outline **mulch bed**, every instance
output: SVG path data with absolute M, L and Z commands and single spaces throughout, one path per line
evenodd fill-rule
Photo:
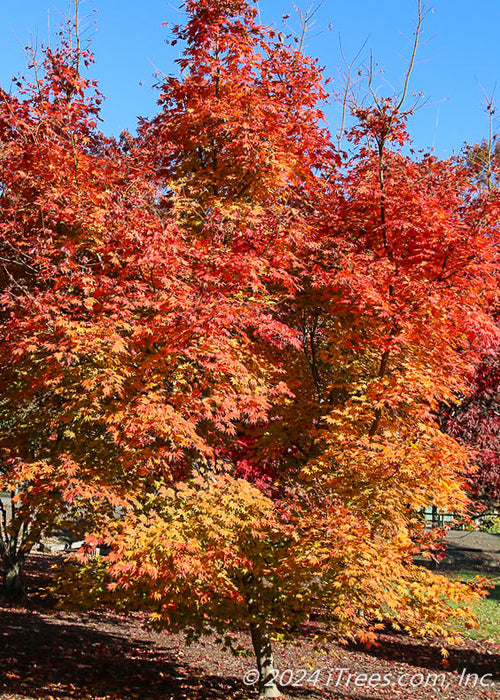
M 152 632 L 144 627 L 144 616 L 140 613 L 124 616 L 108 612 L 78 614 L 54 611 L 38 594 L 50 574 L 50 566 L 58 557 L 36 554 L 31 557 L 29 569 L 29 588 L 31 608 L 0 606 L 0 700 L 103 699 L 222 700 L 246 700 L 257 697 L 255 686 L 245 686 L 243 675 L 255 667 L 247 632 L 238 633 L 240 645 L 249 652 L 235 657 L 224 651 L 211 637 L 187 648 L 182 635 Z M 500 644 L 466 641 L 461 646 L 449 647 L 450 655 L 445 666 L 438 644 L 413 640 L 401 635 L 382 635 L 379 646 L 369 649 L 353 646 L 348 648 L 332 644 L 324 654 L 315 654 L 312 644 L 312 629 L 305 629 L 298 645 L 276 648 L 276 664 L 282 673 L 288 668 L 294 673 L 283 674 L 284 690 L 289 698 L 314 700 L 340 698 L 356 700 L 403 700 L 437 698 L 452 700 L 500 699 Z M 311 675 L 315 669 L 322 669 L 315 678 Z M 390 686 L 383 674 L 390 674 Z M 380 674 L 380 682 L 371 674 Z M 367 681 L 372 676 L 372 688 Z M 485 685 L 479 686 L 480 677 Z

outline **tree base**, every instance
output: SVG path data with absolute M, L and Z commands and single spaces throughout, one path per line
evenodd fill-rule
M 260 691 L 259 696 L 259 700 L 269 698 L 276 698 L 283 697 L 277 686 L 273 685 L 268 687 L 267 687 Z
M 21 572 L 22 566 L 18 563 L 7 565 L 6 566 L 4 561 L 4 567 L 2 591 L 4 599 L 10 602 L 17 602 L 25 598 L 25 594 L 21 581 Z

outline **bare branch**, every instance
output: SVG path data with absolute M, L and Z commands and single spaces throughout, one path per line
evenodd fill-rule
M 299 16 L 301 24 L 301 33 L 299 41 L 298 52 L 301 53 L 303 49 L 306 35 L 310 28 L 314 25 L 313 19 L 323 4 L 321 0 L 317 5 L 313 5 L 304 13 L 296 6 L 293 7 L 297 12 Z
M 419 45 L 423 21 L 425 13 L 424 8 L 422 4 L 422 0 L 418 0 L 417 19 L 416 28 L 415 28 L 412 52 L 408 68 L 406 73 L 403 91 L 399 101 L 396 106 L 395 111 L 398 112 L 404 103 L 407 95 L 410 80 L 413 70 Z
M 338 150 L 341 150 L 342 139 L 345 132 L 345 126 L 349 93 L 351 91 L 352 79 L 352 71 L 355 64 L 365 47 L 369 37 L 367 37 L 351 62 L 349 64 L 347 61 L 344 54 L 341 38 L 339 34 L 339 43 L 340 51 L 344 64 L 347 69 L 347 73 L 345 87 L 342 100 L 342 110 L 341 123 L 338 134 L 337 143 Z
M 368 77 L 368 87 L 373 99 L 376 106 L 379 111 L 383 111 L 382 110 L 379 100 L 373 87 L 373 55 L 371 50 L 370 52 L 369 70 Z

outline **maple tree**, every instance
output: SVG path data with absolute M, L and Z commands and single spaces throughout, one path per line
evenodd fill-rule
M 163 195 L 159 214 L 167 220 L 174 216 L 194 250 L 200 251 L 195 286 L 198 297 L 210 305 L 210 314 L 223 313 L 230 345 L 242 360 L 233 368 L 240 383 L 255 366 L 261 378 L 252 376 L 252 394 L 243 396 L 233 375 L 225 404 L 231 408 L 231 424 L 226 427 L 220 421 L 205 435 L 213 454 L 201 453 L 202 460 L 191 454 L 191 475 L 198 471 L 210 480 L 211 473 L 234 471 L 220 482 L 219 491 L 232 488 L 235 510 L 252 513 L 244 500 L 260 502 L 268 513 L 270 503 L 256 487 L 236 479 L 246 465 L 237 443 L 244 441 L 250 425 L 266 422 L 272 402 L 278 404 L 289 392 L 283 381 L 285 367 L 276 362 L 283 345 L 297 343 L 294 330 L 282 323 L 274 309 L 279 299 L 292 293 L 297 283 L 294 267 L 300 268 L 300 242 L 311 228 L 304 211 L 310 207 L 319 182 L 314 170 L 333 160 L 326 133 L 317 124 L 320 114 L 313 105 L 323 94 L 315 64 L 275 42 L 268 45 L 269 31 L 254 25 L 255 10 L 244 3 L 235 4 L 230 13 L 222 3 L 191 4 L 192 20 L 182 35 L 189 37 L 187 53 L 192 68 L 184 81 L 170 79 L 164 87 L 164 109 L 157 119 L 142 125 L 137 148 L 147 162 L 155 162 L 156 180 Z M 239 617 L 250 625 L 260 668 L 272 670 L 266 605 L 262 606 L 262 588 L 267 586 L 263 572 L 259 572 L 259 545 L 251 519 L 243 530 L 252 535 L 247 545 L 254 561 L 235 592 L 240 607 Z M 131 513 L 113 529 L 113 555 L 121 586 L 132 580 L 119 575 L 130 542 L 126 532 L 136 533 L 138 546 L 148 549 L 148 539 L 139 528 L 136 514 Z M 144 508 L 141 521 L 150 522 L 160 507 L 161 479 Z M 246 459 L 250 483 L 267 483 L 270 468 Z M 214 400 L 214 388 L 206 385 L 206 370 L 192 366 L 189 383 L 203 384 L 209 402 Z M 183 624 L 193 623 L 198 633 L 209 629 L 199 606 Z M 215 612 L 227 618 L 228 597 L 221 597 L 210 623 L 220 628 Z M 224 328 L 218 327 L 216 340 L 217 356 L 221 356 Z M 210 577 L 212 597 L 220 589 L 219 580 Z M 182 395 L 184 405 L 192 405 L 188 384 Z M 284 601 L 286 588 L 271 597 Z M 132 579 L 140 581 L 142 570 L 137 570 Z M 205 492 L 201 486 L 196 493 L 201 501 Z M 266 547 L 262 555 L 276 559 Z M 188 601 L 195 601 L 197 594 L 194 588 Z M 221 363 L 216 386 L 221 387 Z M 184 521 L 183 508 L 175 522 Z M 195 525 L 192 537 L 202 536 Z M 236 560 L 241 563 L 243 554 L 237 550 Z M 235 520 L 224 531 L 237 528 Z M 267 670 L 262 671 L 262 683 L 267 680 Z M 200 349 L 192 357 L 199 363 Z M 165 481 L 165 472 L 154 470 Z M 270 568 L 261 559 L 260 569 Z M 139 556 L 146 566 L 145 551 Z M 242 547 L 237 539 L 232 547 Z
M 490 199 L 477 199 L 465 167 L 429 156 L 403 155 L 408 138 L 402 100 L 375 98 L 371 108 L 354 107 L 355 124 L 345 153 L 332 145 L 320 107 L 326 96 L 318 64 L 257 23 L 255 5 L 247 0 L 188 0 L 186 25 L 173 30 L 186 47 L 179 62 L 182 76 L 163 80 L 157 117 L 141 121 L 137 138 L 107 139 L 97 132 L 94 84 L 81 78 L 72 47 L 46 54 L 45 73 L 22 99 L 2 93 L 0 124 L 2 203 L 2 328 L 6 340 L 1 351 L 3 394 L 0 420 L 8 429 L 1 442 L 9 484 L 22 486 L 18 501 L 35 522 L 76 509 L 87 532 L 86 551 L 103 541 L 112 548 L 108 557 L 88 562 L 70 596 L 77 605 L 105 600 L 123 608 L 146 607 L 156 625 L 188 631 L 188 639 L 215 631 L 230 645 L 232 628 L 249 625 L 264 697 L 278 696 L 272 654 L 272 636 L 293 637 L 296 626 L 320 607 L 325 624 L 344 636 L 371 642 L 386 619 L 413 635 L 449 634 L 457 620 L 472 620 L 467 603 L 481 595 L 481 587 L 453 582 L 415 564 L 415 555 L 438 556 L 441 546 L 435 533 L 427 533 L 419 511 L 430 504 L 458 512 L 466 510 L 465 476 L 471 453 L 439 429 L 436 411 L 466 392 L 483 347 L 495 341 L 498 327 L 488 313 L 496 286 L 497 217 Z
M 276 697 L 271 646 L 272 632 L 287 635 L 321 603 L 337 630 L 370 641 L 377 626 L 389 618 L 412 634 L 447 633 L 451 622 L 470 613 L 452 603 L 474 599 L 478 592 L 414 565 L 413 555 L 440 551 L 435 533 L 427 533 L 418 512 L 430 503 L 459 512 L 466 507 L 463 476 L 469 462 L 469 452 L 439 430 L 435 414 L 439 405 L 465 390 L 482 342 L 497 332 L 486 312 L 493 267 L 494 229 L 480 225 L 464 169 L 426 155 L 419 160 L 402 155 L 399 148 L 407 139 L 401 104 L 379 99 L 370 110 L 357 109 L 350 154 L 335 153 L 320 125 L 321 75 L 310 60 L 273 39 L 272 31 L 255 24 L 255 10 L 248 2 L 187 2 L 189 22 L 175 32 L 188 43 L 180 63 L 185 75 L 164 81 L 158 117 L 142 124 L 136 147 L 153 166 L 162 198 L 160 217 L 174 217 L 193 248 L 203 250 L 203 292 L 212 299 L 223 287 L 244 303 L 231 328 L 236 351 L 260 366 L 266 404 L 250 421 L 234 410 L 231 429 L 209 434 L 215 460 L 193 461 L 181 479 L 170 481 L 160 470 L 150 494 L 100 534 L 113 548 L 107 560 L 90 566 L 94 583 L 102 575 L 122 606 L 148 606 L 157 625 L 186 629 L 193 636 L 214 631 L 230 636 L 231 627 L 249 623 L 264 695 Z
M 86 101 L 82 92 L 91 84 L 80 79 L 74 63 L 75 54 L 64 42 L 59 50 L 47 52 L 33 84 L 17 80 L 19 95 L 0 91 L 1 196 L 2 206 L 1 232 L 2 366 L 2 399 L 0 403 L 2 430 L 2 467 L 0 488 L 10 494 L 10 514 L 3 507 L 0 544 L 4 573 L 4 588 L 13 596 L 20 592 L 20 573 L 27 555 L 43 533 L 51 528 L 64 510 L 62 492 L 71 490 L 71 470 L 63 457 L 57 465 L 47 461 L 47 453 L 63 438 L 65 417 L 58 423 L 57 411 L 65 405 L 59 385 L 61 369 L 67 362 L 63 345 L 59 346 L 62 336 L 51 322 L 64 316 L 72 302 L 82 304 L 70 281 L 74 268 L 72 238 L 82 238 L 81 224 L 83 211 L 102 196 L 104 171 L 99 188 L 95 178 L 103 161 L 92 162 L 106 143 L 94 134 L 98 97 Z M 92 228 L 96 226 L 95 215 L 87 222 Z M 92 261 L 84 259 L 80 272 Z
M 64 41 L 56 51 L 47 50 L 34 84 L 18 83 L 20 96 L 1 93 L 2 271 L 2 457 L 2 488 L 12 493 L 17 517 L 3 520 L 2 541 L 5 586 L 19 589 L 19 571 L 28 552 L 55 520 L 75 508 L 80 516 L 93 517 L 95 498 L 104 497 L 112 510 L 120 503 L 120 493 L 127 493 L 128 466 L 142 450 L 143 459 L 168 462 L 174 433 L 186 446 L 198 440 L 190 423 L 173 404 L 161 406 L 171 419 L 165 428 L 165 414 L 157 408 L 161 391 L 155 382 L 152 354 L 151 321 L 162 310 L 157 332 L 168 339 L 171 358 L 163 344 L 156 361 L 173 366 L 171 396 L 182 381 L 182 367 L 189 371 L 187 358 L 179 359 L 178 348 L 182 338 L 203 325 L 203 313 L 196 312 L 199 300 L 188 285 L 194 258 L 183 260 L 182 238 L 174 227 L 155 218 L 156 194 L 147 183 L 146 174 L 114 141 L 99 134 L 96 121 L 100 99 L 93 82 L 80 76 L 79 66 L 92 58 Z M 199 353 L 211 351 L 211 337 L 204 338 Z M 182 322 L 191 304 L 194 324 Z M 156 440 L 163 442 L 152 456 L 150 445 Z M 130 368 L 141 364 L 142 372 L 131 376 Z M 246 395 L 243 377 L 238 396 Z M 215 370 L 213 366 L 205 372 L 205 382 Z M 144 441 L 146 420 L 150 442 Z M 176 297 L 168 291 L 177 282 Z M 217 409 L 217 395 L 214 391 L 214 413 Z

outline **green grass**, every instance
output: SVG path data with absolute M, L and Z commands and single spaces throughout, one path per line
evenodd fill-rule
M 485 574 L 485 578 L 488 578 L 495 585 L 490 591 L 488 597 L 484 599 L 473 607 L 478 617 L 479 628 L 467 629 L 464 627 L 461 631 L 465 638 L 477 640 L 489 640 L 500 644 L 500 575 L 489 575 Z M 469 581 L 475 578 L 479 573 L 467 570 L 461 570 L 449 575 L 450 578 L 457 579 L 463 581 Z

